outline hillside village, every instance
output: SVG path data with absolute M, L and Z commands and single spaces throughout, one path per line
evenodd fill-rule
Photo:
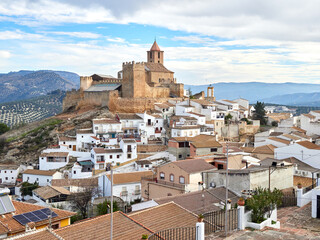
M 0 183 L 2 188 L 0 214 L 5 217 L 1 219 L 0 237 L 16 239 L 85 239 L 88 234 L 100 240 L 109 235 L 112 217 L 114 239 L 141 239 L 141 235 L 148 235 L 149 239 L 176 239 L 165 236 L 167 229 L 189 229 L 181 239 L 190 239 L 186 236 L 195 234 L 192 229 L 197 226 L 203 228 L 203 238 L 218 235 L 226 230 L 231 234 L 249 227 L 253 229 L 271 228 L 281 231 L 284 227 L 290 235 L 290 219 L 282 216 L 289 208 L 298 213 L 304 212 L 304 221 L 309 230 L 305 232 L 306 236 L 320 237 L 319 231 L 310 231 L 320 218 L 320 111 L 316 110 L 299 116 L 293 116 L 294 110 L 281 110 L 271 107 L 265 107 L 264 126 L 256 117 L 256 109 L 245 98 L 231 99 L 215 99 L 214 83 L 205 91 L 191 95 L 164 65 L 164 53 L 155 41 L 147 54 L 147 62 L 125 62 L 117 77 L 98 74 L 80 77 L 80 90 L 68 92 L 63 104 L 65 121 L 71 125 L 72 111 L 90 106 L 109 110 L 107 115 L 88 117 L 85 125 L 76 125 L 54 134 L 53 144 L 41 151 L 36 161 L 0 164 Z M 257 193 L 259 188 L 281 191 L 281 204 L 275 206 L 265 220 L 259 223 L 253 222 L 252 211 L 244 208 L 244 201 Z M 71 224 L 72 219 L 82 214 L 80 207 L 75 211 L 75 202 L 80 195 L 82 200 L 89 195 L 83 216 L 91 218 Z M 112 197 L 118 210 L 111 215 L 109 205 L 105 215 L 98 214 L 103 202 L 110 203 Z M 50 217 L 32 218 L 34 211 L 50 211 Z M 225 224 L 226 215 L 229 222 Z

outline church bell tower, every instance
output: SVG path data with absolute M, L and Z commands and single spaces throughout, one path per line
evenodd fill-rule
M 156 41 L 157 40 L 155 40 L 150 50 L 151 51 L 147 51 L 147 62 L 154 63 L 159 63 L 163 64 L 163 57 L 164 51 L 161 51 Z

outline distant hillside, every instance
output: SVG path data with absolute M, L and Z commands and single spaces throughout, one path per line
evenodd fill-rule
M 289 104 L 297 106 L 320 106 L 320 92 L 316 92 L 312 93 L 299 93 L 291 94 L 279 95 L 268 98 L 262 99 L 262 101 L 269 103 L 273 103 L 277 104 L 281 103 L 282 104 Z
M 60 71 L 53 71 L 47 70 L 33 71 L 23 70 L 18 72 L 11 72 L 7 74 L 0 74 L 0 102 L 7 102 L 21 100 L 43 95 L 58 89 L 65 91 L 75 88 L 77 89 L 79 86 L 79 76 L 75 73 Z
M 5 103 L 0 103 L 0 122 L 7 124 L 9 126 L 15 126 L 36 121 L 53 116 L 60 113 L 62 110 L 62 101 L 65 96 L 65 92 L 60 90 L 56 90 L 44 96 L 35 97 L 30 99 L 11 102 Z
M 298 93 L 309 93 L 320 92 L 320 84 L 281 83 L 261 83 L 255 82 L 237 83 L 219 83 L 213 84 L 215 91 L 215 95 L 217 99 L 235 99 L 241 97 L 247 99 L 252 103 L 265 99 L 272 98 L 275 96 Z M 191 89 L 193 94 L 202 91 L 206 91 L 208 85 L 185 85 L 185 89 Z M 294 103 L 288 102 L 286 104 L 292 104 Z M 276 102 L 280 104 L 285 104 L 280 102 Z

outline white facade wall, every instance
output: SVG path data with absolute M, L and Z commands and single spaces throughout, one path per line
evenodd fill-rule
M 77 145 L 77 141 L 75 140 L 73 141 L 59 141 L 59 146 L 63 147 L 67 150 L 69 151 L 73 151 L 73 146 L 76 146 Z
M 139 198 L 141 198 L 141 185 L 140 181 L 135 183 L 115 184 L 113 186 L 113 196 L 115 196 L 119 197 L 126 202 L 129 202 Z M 103 176 L 100 176 L 98 181 L 99 185 L 99 187 L 102 191 L 102 195 L 105 196 L 111 196 L 111 182 L 105 175 L 101 175 Z M 125 190 L 129 193 L 125 196 L 121 193 Z M 140 194 L 135 194 L 135 193 L 136 188 L 140 190 Z
M 291 157 L 294 157 L 307 164 L 315 168 L 320 168 L 320 163 L 319 158 L 320 154 L 320 150 L 306 148 L 296 143 L 295 144 L 288 146 L 280 148 L 276 148 L 274 151 L 274 158 L 277 159 L 283 159 Z
M 245 99 L 239 98 L 240 99 L 236 99 L 232 101 L 235 102 L 239 104 L 241 106 L 247 109 L 249 109 L 249 101 Z
M 105 124 L 107 123 L 101 124 L 93 124 L 93 130 L 94 136 L 97 136 L 99 132 L 101 135 L 101 133 L 106 134 L 110 132 L 115 133 L 123 132 L 122 131 L 122 126 L 120 122 L 119 123 Z
M 28 182 L 33 184 L 33 183 L 37 182 L 39 185 L 40 186 L 44 186 L 51 185 L 52 178 L 53 179 L 61 179 L 63 178 L 61 173 L 57 172 L 52 176 L 39 175 L 29 174 L 23 174 L 23 182 Z
M 192 137 L 196 136 L 200 134 L 200 128 L 190 129 L 185 129 L 173 128 L 172 130 L 171 128 L 171 133 L 172 137 Z
M 75 164 L 72 168 L 69 176 L 73 179 L 77 179 L 86 178 L 92 177 L 92 172 L 82 172 L 82 166 L 81 166 L 77 164 Z
M 92 143 L 92 139 L 91 136 L 93 136 L 93 133 L 77 133 L 76 137 L 77 141 L 77 151 L 81 151 L 79 150 L 87 148 L 86 144 L 91 143 Z
M 320 114 L 312 111 L 309 113 L 317 118 L 313 119 L 311 119 L 303 115 L 301 115 L 300 122 L 301 126 L 300 127 L 305 130 L 307 131 L 306 135 L 311 135 L 315 134 L 320 135 L 320 124 L 319 120 L 320 118 Z
M 199 184 L 197 183 L 202 182 L 202 177 L 201 172 L 198 173 L 193 173 L 189 175 L 189 184 L 186 185 L 186 191 L 192 192 L 195 191 L 201 190 L 203 189 L 199 189 Z
M 0 181 L 3 185 L 4 183 L 11 184 L 15 184 L 16 182 L 17 177 L 19 173 L 20 168 L 16 168 L 18 169 L 1 169 L 0 172 Z

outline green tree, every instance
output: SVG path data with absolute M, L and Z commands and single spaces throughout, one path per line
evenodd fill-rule
M 10 130 L 10 129 L 6 124 L 2 123 L 0 123 L 0 135 Z
M 102 215 L 106 214 L 110 212 L 111 202 L 106 200 L 105 202 L 104 200 L 104 202 L 97 205 L 97 209 L 98 215 Z M 118 203 L 115 201 L 113 201 L 113 212 L 119 211 Z
M 278 122 L 276 121 L 272 121 L 271 125 L 275 127 L 279 126 L 278 125 Z
M 265 104 L 261 102 L 257 101 L 258 102 L 254 105 L 255 111 L 255 112 L 253 116 L 253 119 L 256 120 L 260 120 L 260 124 L 262 125 L 266 125 L 267 122 L 265 116 Z
M 232 116 L 229 112 L 229 114 L 225 116 L 225 124 L 228 124 L 232 118 Z
M 36 182 L 32 184 L 33 183 L 23 182 L 21 188 L 20 187 L 21 194 L 23 197 L 27 195 L 33 196 L 32 195 L 32 191 L 37 188 L 39 187 L 38 183 Z
M 252 216 L 251 214 L 252 221 L 256 223 L 260 223 L 264 221 L 264 216 L 267 212 L 268 217 L 272 216 L 271 215 L 271 212 L 282 203 L 282 197 L 283 195 L 281 191 L 277 189 L 276 188 L 272 191 L 268 189 L 259 187 L 259 188 L 255 189 L 255 194 L 246 200 L 246 207 L 251 210 L 252 210 Z

